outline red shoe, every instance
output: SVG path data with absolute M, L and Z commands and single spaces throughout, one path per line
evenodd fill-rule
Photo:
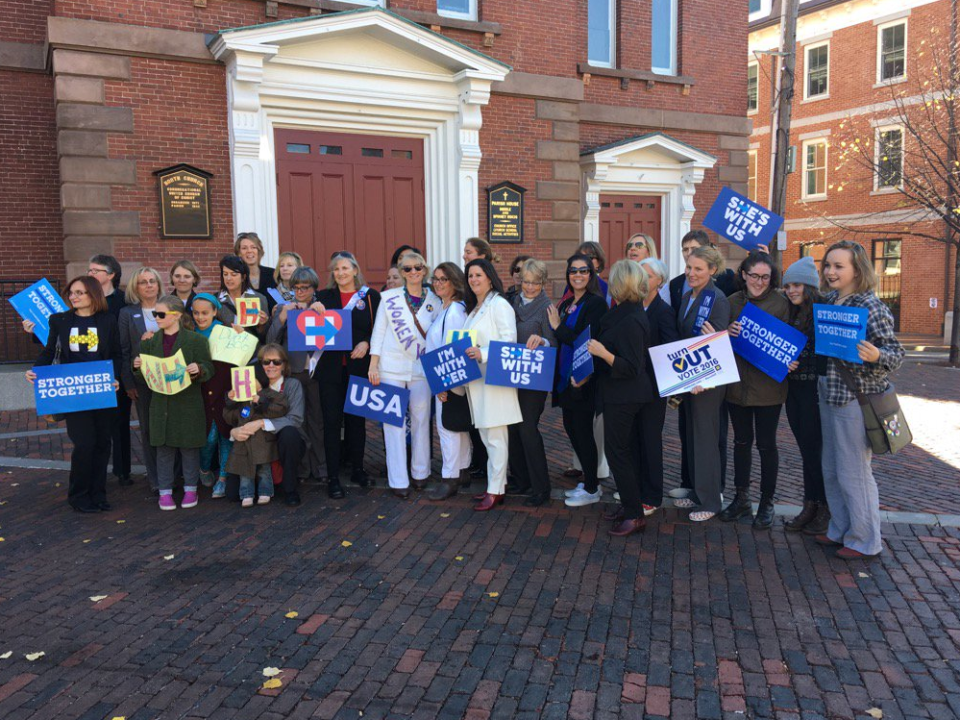
M 503 504 L 504 500 L 504 496 L 502 494 L 498 495 L 486 493 L 483 498 L 474 508 L 475 511 L 485 512 L 493 509 L 496 505 Z
M 633 519 L 625 519 L 613 527 L 608 531 L 608 535 L 621 537 L 642 532 L 645 528 L 646 522 L 644 517 Z
M 485 499 L 488 493 L 484 492 L 481 492 L 481 493 L 473 495 L 473 500 L 477 501 L 481 501 Z
M 872 559 L 878 556 L 865 554 L 847 547 L 842 547 L 835 552 L 836 557 L 847 560 L 866 559 Z
M 825 535 L 817 535 L 813 538 L 817 544 L 824 546 L 833 547 L 837 547 L 842 546 L 842 543 L 834 541 L 824 534 Z

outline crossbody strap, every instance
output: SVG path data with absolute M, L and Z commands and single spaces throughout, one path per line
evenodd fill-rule
M 851 372 L 838 361 L 834 361 L 838 373 L 840 377 L 849 390 L 855 394 L 860 405 L 865 405 L 869 403 L 867 396 L 858 389 L 854 378 Z

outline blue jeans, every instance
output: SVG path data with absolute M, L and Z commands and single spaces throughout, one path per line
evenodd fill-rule
M 224 478 L 227 474 L 225 469 L 232 446 L 230 439 L 221 435 L 215 422 L 212 422 L 208 434 L 205 446 L 200 449 L 200 468 L 202 472 L 209 472 L 212 468 L 212 463 L 215 453 L 218 453 L 219 467 L 219 477 Z
M 257 495 L 263 497 L 272 497 L 274 494 L 274 487 L 271 466 L 268 462 L 257 466 Z M 254 478 L 240 475 L 240 499 L 254 498 Z

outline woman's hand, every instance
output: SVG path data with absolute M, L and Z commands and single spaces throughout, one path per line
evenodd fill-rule
M 467 349 L 465 354 L 469 357 L 482 363 L 482 353 L 479 347 L 473 346 Z
M 325 315 L 326 309 L 322 302 L 317 301 L 308 307 L 312 310 L 316 312 L 321 315 Z
M 881 354 L 879 349 L 867 340 L 863 340 L 858 343 L 857 348 L 860 359 L 866 362 L 875 363 L 879 359 Z
M 369 350 L 369 343 L 366 341 L 362 341 L 356 345 L 350 356 L 352 360 L 353 359 L 360 359 L 364 358 Z
M 154 336 L 154 332 L 152 331 L 147 331 L 142 334 L 141 338 L 141 342 L 144 342 L 150 339 Z
M 728 332 L 731 337 L 738 337 L 741 331 L 741 323 L 738 321 L 733 321 L 728 327 Z
M 705 391 L 706 389 L 699 385 L 690 390 L 690 394 L 697 395 Z
M 447 390 L 437 394 L 437 396 L 436 396 L 441 403 L 445 403 L 448 398 L 448 394 Z
M 793 372 L 797 370 L 799 366 L 799 361 L 794 361 L 788 364 L 788 370 L 789 372 Z
M 34 384 L 37 376 L 35 372 L 32 369 L 25 372 L 26 379 L 31 383 L 29 384 Z
M 127 395 L 130 399 L 132 401 L 136 402 L 138 399 L 138 392 L 135 388 L 127 389 Z
M 531 335 L 528 339 L 526 344 L 526 348 L 530 350 L 534 350 L 543 345 L 546 345 L 544 338 L 538 335 Z
M 548 321 L 552 329 L 555 330 L 559 327 L 560 323 L 560 316 L 557 307 L 553 305 L 549 305 L 547 308 Z
M 594 339 L 590 339 L 587 344 L 587 352 L 596 357 L 604 358 L 610 354 L 602 343 Z
M 113 383 L 114 390 L 115 392 L 119 392 L 120 386 L 120 382 L 115 380 Z
M 28 334 L 33 333 L 36 323 L 26 319 L 22 321 L 23 330 Z
M 142 365 L 142 360 L 140 356 L 138 355 L 133 361 L 133 365 L 134 369 L 140 369 Z
M 236 323 L 232 324 L 232 328 L 236 334 L 241 334 L 245 332 L 246 331 L 244 327 Z
M 201 371 L 198 364 L 194 362 L 187 365 L 186 370 L 191 377 L 198 377 Z
M 768 245 L 762 243 L 758 243 L 755 247 L 755 249 L 763 253 L 769 254 L 770 252 Z
M 258 315 L 258 325 L 265 325 L 269 321 L 269 317 L 266 312 L 261 310 Z
M 372 356 L 372 358 L 368 372 L 368 378 L 371 385 L 376 386 L 380 384 L 379 361 L 379 356 Z
M 294 307 L 296 307 L 291 304 L 284 304 L 281 308 L 278 316 L 280 324 L 285 324 L 287 320 L 287 315 L 288 311 Z
M 571 386 L 575 388 L 579 388 L 586 384 L 593 375 L 589 375 L 581 381 L 577 383 L 571 376 L 570 380 Z
M 717 332 L 715 328 L 708 322 L 704 321 L 701 331 L 701 335 L 708 335 Z

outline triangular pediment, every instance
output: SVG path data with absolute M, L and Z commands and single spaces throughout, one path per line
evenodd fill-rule
M 629 164 L 633 162 L 647 162 L 659 160 L 665 162 L 699 168 L 711 168 L 717 162 L 715 157 L 661 132 L 654 132 L 593 148 L 581 153 L 581 165 L 598 165 Z

